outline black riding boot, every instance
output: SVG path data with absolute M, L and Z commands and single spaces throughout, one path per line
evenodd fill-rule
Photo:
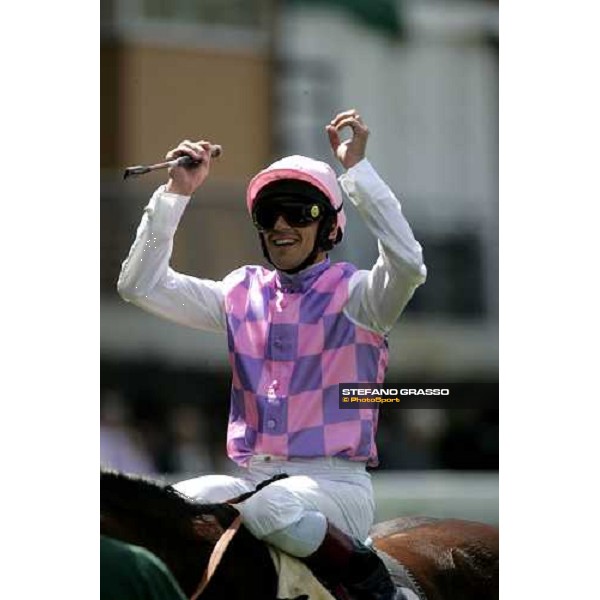
M 329 584 L 334 585 L 340 583 L 358 600 L 397 600 L 396 589 L 384 564 L 374 551 L 328 522 L 327 533 L 320 547 L 311 555 L 302 559 L 317 576 Z

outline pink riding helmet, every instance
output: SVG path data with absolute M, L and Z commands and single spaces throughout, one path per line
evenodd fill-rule
M 342 206 L 343 198 L 334 170 L 326 163 L 298 155 L 294 155 L 280 159 L 258 173 L 251 181 L 247 189 L 246 199 L 248 211 L 252 216 L 252 211 L 257 194 L 266 185 L 280 179 L 294 179 L 303 181 L 313 185 L 326 195 L 332 207 L 336 210 Z M 343 208 L 337 214 L 337 224 L 343 234 L 346 223 L 346 217 Z

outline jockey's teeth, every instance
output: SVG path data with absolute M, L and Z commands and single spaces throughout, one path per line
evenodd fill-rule
M 295 243 L 294 240 L 289 240 L 285 239 L 287 240 L 276 240 L 273 242 L 275 246 L 291 245 Z

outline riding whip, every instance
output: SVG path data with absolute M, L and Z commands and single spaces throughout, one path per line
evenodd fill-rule
M 185 155 L 169 161 L 148 165 L 141 165 L 129 167 L 125 170 L 123 179 L 126 179 L 130 177 L 139 176 L 156 170 L 179 166 L 190 169 L 199 166 L 202 161 L 193 159 L 191 156 Z M 210 145 L 210 152 L 211 158 L 218 158 L 222 153 L 222 147 L 219 145 Z

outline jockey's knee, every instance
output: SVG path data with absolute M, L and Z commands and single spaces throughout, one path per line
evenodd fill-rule
M 239 479 L 230 476 L 222 475 L 207 475 L 179 482 L 172 486 L 180 493 L 199 502 L 210 503 L 221 503 L 240 495 L 252 489 L 250 485 Z
M 308 509 L 298 496 L 284 486 L 274 484 L 267 487 L 237 506 L 241 514 L 246 527 L 257 538 L 266 541 L 292 555 L 300 557 L 308 556 L 318 547 L 324 538 L 327 526 L 326 518 L 322 513 L 314 510 Z
M 264 537 L 265 541 L 293 556 L 303 558 L 313 554 L 320 546 L 325 536 L 327 529 L 327 521 L 325 516 L 321 513 L 317 511 L 306 511 L 298 521 L 280 530 L 274 532 Z
M 298 521 L 305 511 L 305 507 L 298 496 L 284 487 L 276 484 L 271 484 L 235 507 L 241 512 L 244 524 L 255 537 L 261 539 Z

